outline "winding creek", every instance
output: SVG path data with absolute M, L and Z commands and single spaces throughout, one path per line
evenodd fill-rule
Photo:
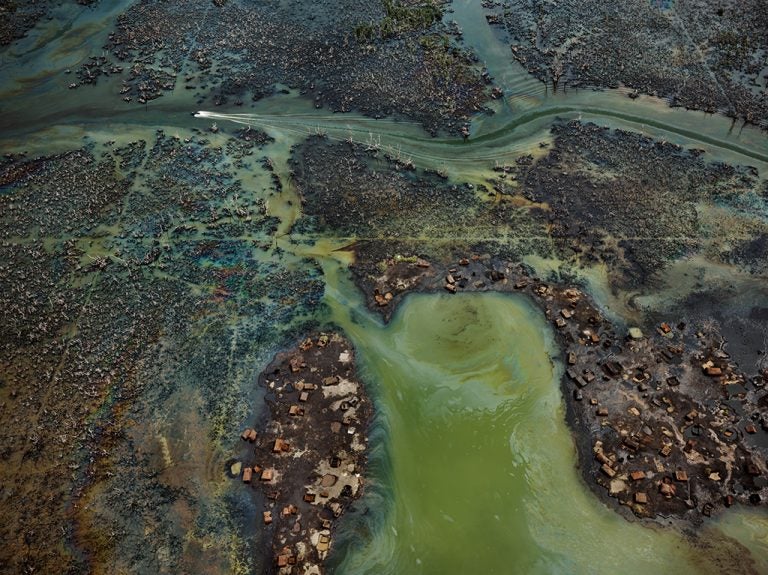
M 758 572 L 768 573 L 768 516 L 734 508 L 695 535 L 628 522 L 596 500 L 578 473 L 573 442 L 565 422 L 559 380 L 562 368 L 548 325 L 538 310 L 522 297 L 494 294 L 409 296 L 388 326 L 373 318 L 343 269 L 349 257 L 340 251 L 352 238 L 333 238 L 302 245 L 280 236 L 276 243 L 292 257 L 310 255 L 322 262 L 328 319 L 339 326 L 354 344 L 379 414 L 372 433 L 371 478 L 365 497 L 350 515 L 332 560 L 339 574 L 455 573 L 634 574 L 739 572 L 740 565 L 725 565 L 718 559 L 743 554 Z M 59 72 L 104 43 L 101 24 L 120 10 L 119 3 L 101 3 L 99 9 L 70 14 L 70 28 L 61 36 L 32 35 L 17 48 L 18 57 L 2 61 L 0 84 L 14 87 L 3 93 L 0 141 L 6 149 L 25 149 L 33 153 L 55 153 L 86 137 L 94 141 L 132 141 L 162 128 L 170 133 L 208 127 L 212 122 L 250 125 L 264 130 L 277 140 L 269 148 L 283 185 L 282 195 L 268 199 L 269 212 L 281 220 L 278 236 L 288 235 L 301 206 L 289 181 L 287 160 L 291 147 L 313 132 L 375 145 L 412 159 L 420 167 L 439 169 L 462 181 L 479 183 L 496 162 L 507 162 L 524 153 L 540 154 L 554 117 L 579 118 L 705 150 L 709 159 L 756 166 L 763 177 L 768 173 L 768 138 L 756 128 L 735 126 L 728 118 L 667 107 L 665 102 L 644 95 L 632 101 L 623 90 L 554 92 L 529 76 L 509 58 L 508 48 L 486 24 L 483 13 L 472 0 L 456 0 L 446 20 L 457 20 L 467 42 L 506 93 L 492 114 L 475 119 L 469 141 L 428 137 L 416 123 L 318 111 L 294 92 L 262 100 L 246 111 L 241 108 L 197 112 L 196 102 L 181 88 L 144 108 L 119 106 L 104 94 L 115 87 L 106 83 L 61 94 L 67 78 Z M 591 276 L 592 294 L 606 306 L 615 303 L 603 277 Z M 243 180 L 258 188 L 266 173 L 242 173 Z

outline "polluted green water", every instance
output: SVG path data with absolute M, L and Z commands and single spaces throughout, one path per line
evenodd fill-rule
M 538 310 L 524 297 L 498 294 L 446 295 L 410 295 L 387 327 L 348 311 L 349 299 L 330 300 L 337 320 L 356 343 L 364 376 L 370 381 L 382 422 L 372 436 L 384 442 L 372 451 L 373 484 L 367 499 L 372 508 L 356 516 L 343 534 L 335 572 L 344 574 L 457 573 L 628 574 L 749 572 L 749 552 L 724 531 L 747 543 L 762 571 L 767 550 L 764 518 L 727 514 L 728 529 L 707 528 L 690 540 L 677 530 L 646 526 L 628 521 L 603 505 L 587 488 L 578 472 L 573 439 L 566 425 L 559 381 L 561 370 L 551 333 Z M 743 564 L 732 563 L 739 550 L 745 554 Z
M 225 282 L 251 266 L 274 285 L 318 262 L 330 316 L 316 310 L 310 319 L 335 323 L 353 341 L 378 415 L 371 433 L 370 471 L 364 496 L 344 518 L 330 558 L 334 574 L 390 574 L 545 573 L 549 574 L 768 573 L 768 516 L 758 511 L 736 508 L 692 533 L 627 521 L 595 497 L 579 473 L 573 436 L 567 426 L 559 382 L 562 369 L 549 325 L 525 297 L 494 294 L 414 295 L 407 299 L 387 326 L 375 320 L 338 264 L 355 238 L 316 236 L 292 229 L 301 216 L 301 201 L 292 182 L 291 148 L 318 133 L 338 141 L 350 140 L 415 162 L 419 169 L 438 169 L 454 181 L 484 185 L 497 165 L 511 163 L 522 155 L 543 156 L 551 143 L 550 127 L 556 118 L 581 119 L 704 150 L 710 160 L 755 166 L 763 178 L 768 168 L 768 141 L 758 128 L 736 126 L 725 117 L 672 108 L 650 95 L 630 100 L 625 89 L 552 91 L 511 60 L 508 46 L 487 23 L 477 0 L 455 0 L 446 20 L 456 19 L 466 42 L 504 91 L 504 97 L 492 103 L 495 113 L 473 117 L 470 140 L 426 134 L 415 121 L 319 111 L 295 89 L 241 107 L 231 104 L 195 114 L 204 105 L 179 82 L 174 91 L 140 108 L 117 99 L 121 80 L 103 78 L 96 86 L 67 90 L 73 75 L 65 73 L 101 51 L 116 18 L 131 2 L 100 2 L 95 8 L 65 7 L 0 57 L 2 151 L 27 151 L 30 158 L 64 152 L 92 143 L 100 151 L 145 140 L 151 148 L 159 130 L 191 147 L 195 137 L 224 150 L 231 134 L 247 125 L 263 129 L 276 140 L 243 164 L 233 162 L 227 153 L 205 168 L 215 173 L 226 168 L 243 187 L 221 199 L 220 208 L 234 207 L 237 195 L 264 202 L 268 215 L 278 220 L 274 234 L 246 227 L 230 233 L 172 212 L 162 233 L 147 239 L 167 253 L 159 264 L 142 268 L 148 285 L 179 284 L 187 289 L 179 299 L 200 299 L 213 290 L 220 301 L 214 312 L 190 320 L 190 332 L 167 354 L 186 360 L 179 365 L 155 359 L 163 378 L 147 379 L 152 390 L 132 426 L 132 450 L 148 453 L 141 499 L 167 491 L 166 484 L 189 494 L 175 507 L 153 505 L 159 517 L 174 526 L 154 527 L 148 511 L 141 517 L 115 507 L 124 485 L 104 487 L 116 498 L 85 507 L 125 516 L 137 535 L 104 562 L 119 572 L 260 572 L 251 561 L 259 552 L 259 512 L 239 483 L 223 475 L 241 427 L 252 424 L 253 407 L 263 402 L 252 382 L 277 349 L 280 329 L 289 331 L 286 310 L 297 304 L 292 295 L 273 290 L 251 291 L 251 280 Z M 708 279 L 732 278 L 732 268 L 701 260 L 679 261 L 668 290 L 641 295 L 613 290 L 601 267 L 579 271 L 592 297 L 624 320 L 637 311 L 625 299 L 654 309 L 675 298 L 706 271 Z M 41 241 L 51 254 L 70 238 L 82 246 L 81 265 L 109 255 L 115 268 L 126 263 L 116 246 L 136 231 L 120 223 L 104 224 L 83 234 L 43 237 L 36 231 L 12 241 L 19 246 Z M 237 244 L 229 255 L 199 256 L 200 267 L 216 272 L 188 279 L 173 266 L 192 257 L 180 248 L 216 245 L 221 240 Z M 144 195 L 152 170 L 145 160 L 131 177 L 131 201 Z M 758 302 L 764 291 L 759 277 L 738 280 L 741 292 Z M 186 568 L 153 559 L 179 548 L 193 561 Z M 200 364 L 216 365 L 212 383 L 184 364 L 194 360 Z M 539 272 L 557 271 L 560 260 L 528 259 Z M 148 533 L 160 539 L 173 531 L 179 544 L 145 545 Z M 149 559 L 139 565 L 134 559 L 146 548 Z M 254 160 L 269 157 L 271 172 Z M 182 237 L 171 232 L 176 224 L 185 224 Z M 163 379 L 178 383 L 166 394 Z M 221 403 L 203 400 L 206 390 Z M 272 189 L 273 174 L 279 179 L 280 189 Z M 94 532 L 107 529 L 94 519 Z

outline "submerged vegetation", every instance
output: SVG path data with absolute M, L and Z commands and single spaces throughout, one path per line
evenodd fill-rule
M 236 541 L 240 527 L 226 497 L 200 485 L 220 485 L 225 477 L 209 467 L 217 452 L 203 445 L 232 435 L 247 412 L 241 401 L 260 363 L 267 361 L 274 348 L 310 326 L 324 289 L 316 264 L 279 253 L 273 246 L 276 220 L 265 213 L 263 201 L 276 192 L 266 177 L 261 190 L 244 191 L 240 173 L 230 166 L 224 147 L 243 141 L 236 136 L 192 134 L 186 139 L 150 131 L 143 138 L 121 146 L 92 142 L 82 149 L 48 157 L 6 156 L 0 168 L 4 188 L 0 200 L 2 231 L 0 351 L 2 358 L 3 460 L 2 473 L 4 516 L 0 564 L 15 572 L 36 571 L 81 572 L 107 564 L 161 572 L 166 569 L 196 571 L 194 549 L 213 533 Z M 174 511 L 195 516 L 196 530 L 174 523 Z M 181 440 L 189 425 L 200 446 L 188 453 Z M 155 548 L 142 544 L 147 526 L 157 531 Z M 228 564 L 227 549 L 220 549 L 206 560 Z M 35 533 L 55 533 L 67 545 L 57 545 Z M 187 459 L 183 480 L 174 461 Z M 88 548 L 88 558 L 72 553 L 70 548 Z M 237 542 L 240 555 L 255 542 Z M 168 548 L 165 558 L 156 555 L 157 548 Z M 35 511 L 44 500 L 45 512 Z
M 341 112 L 358 111 L 375 118 L 394 114 L 419 121 L 429 132 L 457 132 L 470 115 L 482 110 L 490 95 L 473 60 L 455 51 L 446 52 L 438 64 L 418 40 L 424 36 L 437 34 L 447 38 L 448 28 L 441 22 L 442 10 L 432 2 L 413 4 L 390 1 L 357 3 L 353 0 L 324 2 L 321 7 L 295 3 L 248 2 L 236 0 L 218 4 L 205 0 L 186 1 L 182 10 L 174 3 L 140 0 L 119 16 L 104 48 L 116 60 L 108 59 L 88 68 L 83 80 L 72 83 L 71 88 L 94 84 L 100 75 L 118 76 L 123 83 L 119 96 L 127 103 L 145 104 L 174 90 L 183 81 L 186 89 L 193 90 L 199 104 L 221 105 L 257 101 L 276 92 L 279 85 L 294 88 L 311 98 L 316 106 Z M 440 106 L 445 99 L 451 99 L 450 107 Z M 226 51 L 219 48 L 221 42 L 226 42 Z
M 514 163 L 496 166 L 481 187 L 444 180 L 438 173 L 409 169 L 397 157 L 357 144 L 312 137 L 295 149 L 292 162 L 304 216 L 295 229 L 295 233 L 318 233 L 352 238 L 376 244 L 377 261 L 396 254 L 404 242 L 423 255 L 452 245 L 454 250 L 478 249 L 485 253 L 504 254 L 511 259 L 529 256 L 556 257 L 577 269 L 600 265 L 606 268 L 614 285 L 627 289 L 648 290 L 664 282 L 665 270 L 683 257 L 704 255 L 724 264 L 739 258 L 746 269 L 758 269 L 762 262 L 759 240 L 748 250 L 746 245 L 768 232 L 764 214 L 768 212 L 763 182 L 754 169 L 710 162 L 699 152 L 623 130 L 612 130 L 589 123 L 559 121 L 551 127 L 552 145 L 539 157 L 521 156 Z M 717 223 L 728 220 L 727 230 Z M 392 210 L 398 210 L 398 218 L 391 218 Z M 387 257 L 387 244 L 394 246 Z
M 614 88 L 625 86 L 635 98 L 639 92 L 667 98 L 671 105 L 711 112 L 722 112 L 735 119 L 768 128 L 768 80 L 765 57 L 768 45 L 768 6 L 761 0 L 731 0 L 715 3 L 704 0 L 679 0 L 667 3 L 633 0 L 624 2 L 618 11 L 615 4 L 598 1 L 566 0 L 558 2 L 532 2 L 528 0 L 505 0 L 488 3 L 493 9 L 487 17 L 508 35 L 513 55 L 528 71 L 557 90 L 558 86 Z

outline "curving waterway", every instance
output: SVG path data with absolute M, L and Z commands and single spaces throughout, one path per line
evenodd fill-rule
M 332 558 L 338 574 L 524 573 L 609 574 L 768 572 L 768 517 L 745 509 L 732 510 L 694 535 L 630 522 L 602 505 L 579 476 L 573 439 L 566 425 L 559 382 L 561 367 L 550 329 L 539 312 L 523 297 L 495 294 L 410 296 L 386 326 L 366 312 L 359 295 L 341 269 L 335 250 L 349 242 L 349 238 L 325 239 L 304 246 L 277 240 L 292 257 L 310 255 L 323 263 L 329 317 L 352 339 L 379 414 L 371 436 L 371 474 L 366 495 L 349 517 Z M 768 139 L 757 128 L 736 126 L 727 118 L 667 107 L 665 102 L 647 96 L 631 100 L 623 90 L 553 92 L 514 63 L 506 46 L 487 25 L 476 1 L 456 0 L 447 20 L 456 19 L 466 40 L 506 94 L 494 107 L 495 114 L 474 119 L 470 141 L 428 137 L 416 123 L 318 111 L 295 93 L 264 99 L 245 112 L 241 108 L 201 112 L 183 87 L 143 108 L 125 106 L 110 93 L 116 87 L 107 83 L 66 93 L 62 70 L 99 51 L 106 33 L 105 23 L 123 9 L 120 3 L 102 2 L 96 10 L 68 12 L 66 31 L 58 36 L 45 27 L 29 36 L 0 62 L 0 85 L 4 86 L 0 124 L 3 149 L 25 149 L 39 154 L 60 152 L 85 139 L 123 142 L 149 137 L 158 128 L 187 135 L 192 128 L 207 128 L 213 121 L 257 126 L 277 139 L 268 149 L 285 189 L 279 197 L 269 199 L 269 212 L 281 220 L 279 235 L 288 234 L 301 206 L 289 184 L 287 161 L 291 146 L 313 133 L 366 143 L 412 159 L 420 167 L 440 169 L 464 182 L 482 181 L 496 162 L 507 162 L 524 153 L 539 153 L 555 117 L 580 118 L 705 150 L 709 159 L 756 166 L 763 177 L 768 171 Z M 270 177 L 267 173 L 239 173 L 255 189 Z M 595 280 L 592 292 L 610 301 L 609 287 Z

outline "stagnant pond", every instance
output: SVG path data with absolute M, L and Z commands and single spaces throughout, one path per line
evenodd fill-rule
M 372 481 L 366 497 L 345 527 L 336 557 L 338 573 L 354 574 L 441 573 L 597 573 L 614 574 L 747 572 L 752 561 L 759 573 L 768 569 L 768 522 L 763 515 L 732 511 L 715 527 L 707 527 L 692 537 L 675 530 L 631 523 L 603 505 L 588 489 L 578 471 L 573 440 L 565 420 L 559 381 L 561 368 L 551 331 L 539 310 L 523 296 L 487 293 L 452 296 L 445 294 L 414 295 L 407 298 L 388 326 L 381 325 L 363 311 L 351 287 L 342 279 L 327 297 L 335 319 L 356 344 L 363 374 L 376 401 L 380 419 L 372 432 Z

